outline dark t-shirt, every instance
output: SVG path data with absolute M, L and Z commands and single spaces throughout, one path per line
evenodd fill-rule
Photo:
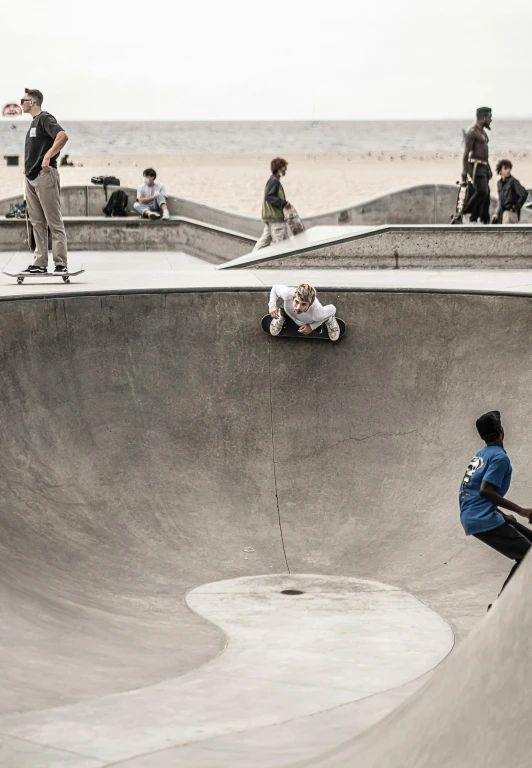
M 43 111 L 33 119 L 26 137 L 25 144 L 25 174 L 28 179 L 32 180 L 36 179 L 42 168 L 42 163 L 44 156 L 52 146 L 57 135 L 63 129 L 52 115 L 47 112 Z M 59 152 L 50 160 L 50 166 L 57 169 L 57 159 Z

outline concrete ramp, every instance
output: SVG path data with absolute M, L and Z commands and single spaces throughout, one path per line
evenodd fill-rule
M 421 691 L 363 736 L 317 759 L 297 764 L 311 768 L 402 768 L 409 765 L 418 768 L 468 768 L 472 766 L 528 768 L 532 749 L 532 732 L 528 723 L 531 712 L 529 659 L 531 650 L 530 629 L 532 622 L 532 610 L 529 596 L 532 571 L 532 559 L 528 558 L 500 600 L 464 644 L 440 668 Z
M 531 224 L 508 226 L 397 225 L 393 226 L 347 227 L 318 226 L 280 243 L 246 254 L 220 265 L 218 269 L 414 269 L 518 269 L 532 267 Z
M 2 636 L 0 707 L 0 755 L 8 768 L 123 765 L 150 768 L 183 765 L 206 768 L 284 768 L 335 749 L 394 710 L 438 667 L 422 704 L 413 698 L 405 765 L 415 765 L 422 735 L 446 740 L 445 717 L 451 730 L 461 714 L 477 735 L 483 669 L 486 702 L 500 702 L 498 727 L 511 734 L 524 704 L 504 681 L 527 655 L 517 618 L 518 589 L 485 621 L 486 606 L 496 595 L 510 563 L 463 534 L 458 520 L 457 490 L 464 469 L 479 445 L 473 422 L 480 412 L 497 407 L 502 411 L 515 475 L 511 498 L 530 505 L 531 318 L 529 298 L 344 291 L 321 294 L 347 322 L 348 332 L 338 344 L 269 338 L 259 328 L 268 293 L 264 289 L 30 299 L 0 302 L 2 365 L 0 481 L 0 589 Z M 382 757 L 382 735 L 361 742 L 369 758 L 330 765 L 400 765 Z M 400 711 L 390 724 L 390 743 L 400 750 Z M 455 633 L 461 652 L 445 663 Z M 483 624 L 468 646 L 462 641 L 480 620 Z M 484 765 L 485 743 L 470 764 Z

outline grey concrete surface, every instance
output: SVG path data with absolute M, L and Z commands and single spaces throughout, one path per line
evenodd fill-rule
M 511 498 L 530 506 L 529 427 L 531 366 L 528 348 L 532 322 L 528 297 L 435 294 L 322 291 L 322 300 L 334 302 L 349 331 L 338 345 L 269 338 L 259 329 L 268 291 L 245 289 L 30 298 L 0 301 L 0 343 L 4 360 L 0 404 L 3 427 L 0 582 L 2 629 L 0 731 L 18 767 L 68 765 L 66 755 L 79 755 L 79 765 L 105 765 L 130 744 L 126 759 L 139 766 L 175 765 L 186 747 L 187 765 L 227 766 L 227 755 L 240 754 L 240 764 L 265 742 L 256 718 L 256 697 L 264 681 L 260 660 L 248 680 L 249 714 L 236 719 L 233 693 L 245 684 L 237 672 L 219 693 L 218 712 L 206 728 L 198 724 L 194 749 L 179 742 L 180 711 L 172 707 L 174 687 L 200 682 L 207 692 L 226 653 L 243 653 L 243 645 L 219 617 L 201 615 L 185 596 L 215 590 L 213 582 L 243 578 L 248 592 L 255 576 L 320 577 L 304 590 L 317 601 L 307 604 L 318 657 L 326 660 L 326 621 L 339 621 L 320 601 L 317 585 L 323 577 L 340 602 L 347 598 L 349 579 L 378 581 L 415 598 L 450 624 L 464 650 L 466 636 L 484 616 L 510 566 L 502 557 L 463 535 L 458 519 L 456 487 L 478 443 L 473 421 L 480 412 L 497 406 L 502 410 L 515 474 Z M 301 758 L 334 746 L 386 715 L 402 698 L 400 688 L 367 699 L 367 709 L 355 709 L 359 679 L 339 678 L 347 702 L 320 710 L 331 670 L 321 667 L 316 678 L 306 672 L 303 702 L 316 700 L 313 711 L 295 711 L 295 678 L 277 676 L 277 720 L 262 723 L 272 735 L 283 732 L 287 754 L 261 755 L 261 766 L 291 765 Z M 453 655 L 430 675 L 426 686 L 445 686 L 439 707 L 451 709 L 449 683 L 437 682 L 451 661 L 463 675 L 463 718 L 468 717 L 466 684 L 477 685 L 483 659 L 491 671 L 502 657 L 497 645 L 506 627 L 506 643 L 516 638 L 503 601 L 493 616 L 493 631 L 476 635 L 479 663 L 473 665 L 474 650 Z M 278 600 L 265 600 L 254 590 L 261 621 L 277 617 Z M 513 711 L 503 686 L 498 715 L 500 729 Z M 277 640 L 268 650 L 283 666 L 289 640 Z M 515 658 L 504 645 L 508 664 L 527 651 L 517 644 Z M 445 719 L 433 718 L 434 740 Z M 248 643 L 254 629 L 239 622 Z M 420 741 L 405 742 L 413 756 Z M 290 643 L 299 637 L 288 621 Z M 107 715 L 118 729 L 104 729 Z M 495 701 L 498 689 L 495 682 L 488 692 Z M 380 746 L 367 741 L 368 756 Z M 353 607 L 345 621 L 357 620 Z M 486 354 L 493 361 L 486 376 Z
M 1 727 L 30 741 L 51 744 L 57 749 L 125 764 L 152 751 L 152 765 L 158 765 L 159 752 L 171 745 L 175 757 L 184 746 L 199 745 L 242 732 L 280 725 L 288 718 L 294 722 L 356 702 L 363 703 L 404 685 L 434 667 L 451 650 L 454 638 L 447 624 L 419 600 L 401 590 L 373 581 L 311 575 L 275 575 L 216 582 L 198 587 L 187 595 L 186 602 L 195 612 L 224 630 L 228 642 L 223 654 L 205 668 L 137 690 L 33 714 L 30 724 L 26 715 L 1 717 Z M 305 593 L 289 600 L 280 590 L 297 587 Z M 302 751 L 315 755 L 315 749 Z
M 448 224 L 455 207 L 458 188 L 454 185 L 438 184 L 422 184 L 390 191 L 358 203 L 308 217 L 301 211 L 305 224 L 308 228 L 321 225 L 359 225 L 368 226 L 388 224 Z M 168 200 L 169 209 L 172 215 L 192 219 L 218 227 L 243 233 L 257 238 L 262 231 L 262 224 L 259 219 L 260 211 L 260 200 L 257 201 L 257 218 L 245 216 L 169 195 Z M 61 191 L 63 215 L 69 217 L 94 216 L 101 217 L 106 200 L 103 187 L 94 185 L 82 186 L 64 186 Z M 21 203 L 24 197 L 20 195 L 0 200 L 0 217 L 10 211 L 15 203 Z M 135 215 L 133 205 L 136 198 L 136 188 L 120 187 L 127 193 L 129 214 Z M 532 211 L 522 210 L 522 223 L 532 222 Z M 496 210 L 496 198 L 492 198 L 492 211 Z M 108 194 L 112 193 L 115 187 L 108 187 Z
M 532 560 L 529 555 L 501 598 L 464 644 L 448 658 L 420 690 L 384 720 L 358 738 L 330 751 L 320 758 L 298 762 L 298 768 L 355 768 L 359 766 L 370 768 L 402 768 L 409 765 L 418 768 L 468 768 L 472 766 L 529 768 L 532 748 L 532 731 L 529 726 L 530 710 L 529 660 L 531 648 L 529 628 L 532 620 L 532 610 L 529 597 Z
M 0 273 L 0 298 L 51 297 L 75 296 L 80 294 L 101 295 L 129 292 L 136 293 L 204 290 L 209 292 L 227 289 L 242 290 L 267 290 L 275 283 L 297 285 L 302 279 L 301 271 L 294 269 L 257 269 L 219 270 L 207 262 L 177 251 L 146 251 L 136 252 L 99 251 L 95 252 L 77 252 L 71 255 L 70 262 L 71 269 L 84 268 L 84 273 L 72 279 L 70 285 L 64 285 L 61 280 L 37 277 L 26 279 L 23 285 L 17 285 L 15 279 Z M 532 277 L 529 270 L 468 270 L 464 269 L 444 270 L 401 270 L 305 269 L 304 278 L 320 289 L 325 290 L 428 292 L 532 296 Z M 1 269 L 16 273 L 28 265 L 27 253 L 19 252 L 5 252 Z M 51 262 L 48 269 L 54 269 Z
M 178 250 L 217 264 L 249 252 L 257 241 L 251 237 L 240 233 L 227 230 L 197 221 L 180 218 L 152 221 L 138 217 L 134 218 L 113 218 L 80 217 L 76 218 L 65 218 L 69 252 L 84 250 L 123 251 L 131 250 L 135 251 Z M 25 221 L 18 219 L 0 219 L 0 252 L 18 251 L 29 252 L 24 240 L 27 236 Z
M 225 229 L 233 230 L 257 238 L 262 231 L 263 224 L 257 219 L 221 210 L 192 201 L 169 195 L 168 200 L 168 207 L 172 216 L 188 218 Z M 95 185 L 62 186 L 61 193 L 62 212 L 65 217 L 103 217 L 102 210 L 106 203 L 105 193 L 103 187 Z M 0 200 L 0 217 L 12 210 L 13 205 L 23 201 L 23 194 Z M 128 196 L 128 213 L 133 217 L 138 217 L 133 207 L 136 197 L 137 189 L 121 186 Z M 108 190 L 108 197 L 117 187 L 110 186 Z
M 455 210 L 458 189 L 457 185 L 437 184 L 417 185 L 393 190 L 351 206 L 305 218 L 306 227 L 333 224 L 370 226 L 392 224 L 448 224 Z M 523 223 L 532 222 L 532 211 L 524 209 L 521 216 Z M 495 214 L 497 207 L 497 197 L 491 197 L 491 212 Z M 497 187 L 492 182 L 492 188 Z
M 420 269 L 518 269 L 532 267 L 532 224 L 522 224 L 511 226 L 496 226 L 404 225 L 358 228 L 343 227 L 338 234 L 331 233 L 329 226 L 308 231 L 282 242 L 223 263 L 222 269 L 252 268 L 301 269 Z
M 318 215 L 309 217 L 304 220 L 308 227 L 325 224 L 369 225 L 396 224 L 448 224 L 455 209 L 457 196 L 457 187 L 453 185 L 431 184 L 422 184 L 390 191 L 366 200 L 358 204 Z M 492 207 L 496 206 L 496 201 L 492 200 Z

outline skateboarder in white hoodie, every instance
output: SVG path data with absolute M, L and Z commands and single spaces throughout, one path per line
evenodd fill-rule
M 286 321 L 293 321 L 299 328 L 299 332 L 304 335 L 308 335 L 325 322 L 330 340 L 337 341 L 340 335 L 340 328 L 336 319 L 336 307 L 331 304 L 323 306 L 317 297 L 315 288 L 305 282 L 296 287 L 290 287 L 278 284 L 272 286 L 269 301 L 269 313 L 272 318 L 270 329 L 271 335 L 277 336 L 281 331 Z M 278 307 L 279 300 L 283 301 L 283 307 Z

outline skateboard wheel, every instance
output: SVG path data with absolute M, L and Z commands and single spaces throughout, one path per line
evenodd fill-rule
M 70 283 L 70 278 L 68 277 L 63 277 L 64 284 L 65 283 Z
M 19 285 L 23 283 L 24 279 L 23 277 L 18 277 L 17 280 L 17 284 L 19 284 Z

